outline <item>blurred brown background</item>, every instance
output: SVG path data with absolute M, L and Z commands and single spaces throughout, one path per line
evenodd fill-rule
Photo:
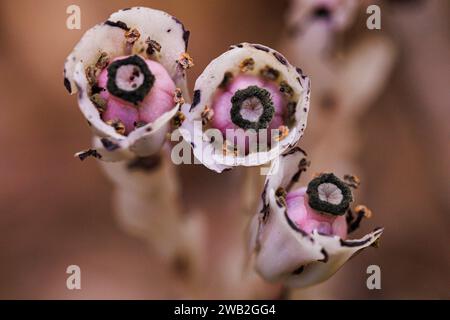
M 90 144 L 90 132 L 77 107 L 75 98 L 68 95 L 62 84 L 62 66 L 65 58 L 85 31 L 118 9 L 138 5 L 162 9 L 179 18 L 191 32 L 189 52 L 194 57 L 195 67 L 189 71 L 190 86 L 208 63 L 232 44 L 245 41 L 261 43 L 278 48 L 288 1 L 235 0 L 147 1 L 45 1 L 1 1 L 0 6 L 0 89 L 2 100 L 0 111 L 0 142 L 3 152 L 0 158 L 0 176 L 3 182 L 0 188 L 0 298 L 14 299 L 81 298 L 178 298 L 176 283 L 154 259 L 143 244 L 119 230 L 112 217 L 110 202 L 111 186 L 93 160 L 80 162 L 72 155 Z M 368 251 L 352 260 L 327 283 L 312 289 L 313 298 L 360 298 L 379 299 L 400 298 L 450 298 L 450 259 L 449 240 L 450 140 L 449 4 L 444 1 L 392 1 L 382 8 L 382 31 L 395 40 L 400 54 L 386 90 L 361 120 L 361 132 L 364 142 L 361 159 L 364 200 L 374 211 L 374 218 L 364 226 L 364 231 L 378 224 L 386 227 L 380 249 Z M 186 166 L 181 169 L 186 203 L 192 207 L 200 203 L 216 221 L 226 221 L 227 201 L 237 192 L 228 174 L 219 176 L 199 166 Z M 366 287 L 366 266 L 377 263 L 382 269 L 382 290 L 369 291 Z M 66 290 L 66 266 L 78 264 L 82 271 L 82 290 Z M 82 30 L 66 30 L 66 7 L 74 3 L 81 7 Z

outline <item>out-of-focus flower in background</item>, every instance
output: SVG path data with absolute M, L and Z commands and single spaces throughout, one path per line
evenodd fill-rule
M 292 189 L 308 165 L 304 151 L 299 148 L 295 148 L 283 155 L 273 164 L 272 169 L 267 178 L 261 198 L 259 210 L 254 217 L 251 226 L 251 250 L 254 254 L 255 267 L 262 277 L 270 281 L 281 282 L 289 287 L 298 288 L 310 286 L 325 281 L 341 268 L 345 262 L 358 252 L 376 243 L 383 231 L 380 227 L 359 239 L 349 240 L 347 235 L 358 227 L 362 218 L 370 212 L 366 207 L 358 206 L 356 219 L 350 207 L 353 197 L 351 187 L 356 185 L 342 181 L 331 173 L 322 173 L 310 181 L 307 188 Z

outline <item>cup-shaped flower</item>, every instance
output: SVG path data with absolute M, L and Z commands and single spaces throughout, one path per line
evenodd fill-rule
M 291 190 L 308 164 L 305 153 L 300 148 L 295 147 L 273 162 L 271 169 L 267 177 L 261 199 L 260 209 L 253 219 L 250 227 L 251 249 L 255 256 L 255 267 L 262 277 L 269 281 L 277 281 L 285 283 L 288 287 L 304 287 L 313 285 L 324 281 L 330 277 L 348 260 L 355 254 L 365 248 L 376 245 L 384 229 L 377 228 L 372 232 L 357 240 L 349 240 L 347 235 L 358 227 L 363 217 L 371 214 L 369 209 L 364 206 L 356 206 L 356 217 L 350 207 L 353 198 L 351 188 L 355 186 L 355 178 L 345 177 L 349 180 L 343 181 L 330 173 L 320 174 L 310 182 L 307 187 Z
M 345 30 L 353 23 L 357 16 L 358 11 L 363 4 L 357 0 L 296 0 L 292 2 L 289 19 L 288 17 L 289 33 L 292 35 L 305 33 L 305 30 L 326 31 L 339 32 Z
M 135 7 L 114 12 L 106 22 L 97 25 L 87 31 L 66 60 L 64 68 L 64 84 L 71 94 L 78 92 L 78 102 L 80 109 L 97 137 L 95 141 L 95 150 L 91 149 L 87 155 L 94 155 L 103 160 L 113 161 L 136 157 L 150 156 L 159 150 L 164 142 L 166 134 L 170 128 L 170 122 L 187 96 L 185 70 L 190 66 L 192 61 L 186 52 L 189 34 L 180 21 L 164 12 L 142 7 Z M 87 154 L 80 152 L 80 157 Z
M 195 157 L 207 167 L 218 172 L 236 166 L 256 166 L 269 162 L 281 153 L 296 144 L 305 130 L 309 106 L 310 82 L 300 69 L 294 67 L 278 52 L 268 47 L 257 44 L 243 43 L 234 46 L 211 62 L 196 81 L 193 101 L 190 107 L 183 107 L 182 112 L 185 118 L 181 128 L 184 139 L 191 143 Z

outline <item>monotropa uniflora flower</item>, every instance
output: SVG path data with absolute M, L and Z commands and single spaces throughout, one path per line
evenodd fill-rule
M 114 12 L 105 22 L 97 25 L 87 31 L 66 60 L 64 71 L 64 83 L 68 91 L 73 94 L 78 92 L 78 101 L 80 109 L 97 137 L 94 149 L 78 155 L 82 157 L 92 155 L 107 161 L 115 161 L 129 158 L 150 156 L 160 150 L 171 124 L 171 120 L 177 112 L 180 106 L 188 96 L 186 91 L 186 69 L 192 65 L 192 61 L 186 52 L 188 43 L 189 33 L 180 21 L 164 12 L 142 7 L 135 7 Z
M 353 210 L 349 207 L 353 200 L 352 189 L 358 187 L 359 179 L 347 175 L 343 181 L 331 173 L 321 173 L 309 182 L 308 186 L 292 190 L 294 185 L 299 179 L 302 172 L 306 170 L 309 163 L 303 150 L 295 147 L 274 161 L 266 180 L 258 213 L 254 217 L 251 224 L 251 245 L 256 269 L 264 279 L 269 281 L 282 282 L 291 287 L 306 287 L 322 282 L 330 277 L 349 259 L 355 254 L 365 248 L 377 245 L 383 229 L 379 228 L 357 240 L 348 240 L 348 234 L 357 229 L 362 219 L 371 215 L 371 211 L 367 207 L 360 205 Z

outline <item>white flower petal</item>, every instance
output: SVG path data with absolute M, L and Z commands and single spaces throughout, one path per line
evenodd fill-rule
M 162 11 L 141 7 L 135 7 L 113 13 L 106 22 L 97 25 L 87 31 L 66 60 L 64 72 L 66 86 L 72 94 L 78 92 L 78 103 L 81 111 L 96 135 L 100 137 L 96 142 L 97 151 L 102 155 L 102 160 L 109 161 L 117 161 L 136 156 L 142 157 L 151 155 L 159 151 L 165 140 L 165 136 L 169 129 L 171 120 L 180 106 L 176 105 L 153 122 L 134 130 L 126 137 L 116 132 L 113 127 L 106 124 L 102 119 L 96 107 L 89 98 L 90 87 L 85 71 L 88 66 L 95 65 L 101 53 L 106 53 L 110 61 L 116 57 L 131 54 L 144 54 L 148 46 L 146 42 L 148 37 L 161 45 L 161 51 L 156 53 L 150 57 L 161 64 L 167 71 L 177 87 L 181 89 L 185 100 L 189 100 L 187 90 L 185 70 L 179 66 L 177 61 L 186 50 L 189 33 L 177 19 Z M 127 29 L 137 29 L 141 35 L 134 44 L 131 52 L 126 52 L 126 42 L 125 33 Z M 100 138 L 109 140 L 115 146 L 112 151 L 102 146 Z

